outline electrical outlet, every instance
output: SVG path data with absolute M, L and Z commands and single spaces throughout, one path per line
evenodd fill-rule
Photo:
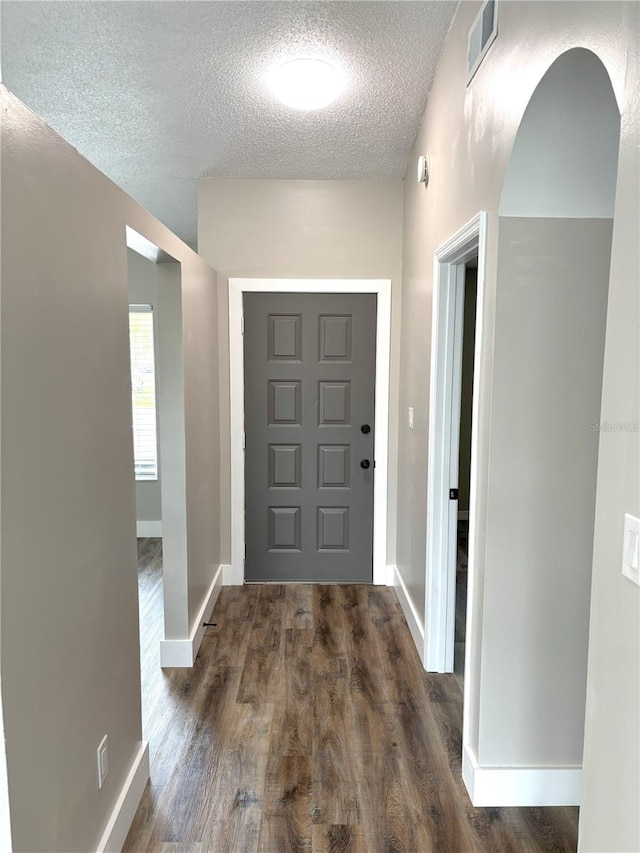
M 413 430 L 414 428 L 414 411 L 413 407 L 409 407 L 408 412 L 408 421 L 409 429 Z
M 105 735 L 99 745 L 97 751 L 98 784 L 99 789 L 102 788 L 106 777 L 108 773 L 108 740 L 107 735 Z

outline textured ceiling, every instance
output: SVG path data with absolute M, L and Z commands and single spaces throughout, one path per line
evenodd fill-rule
M 189 243 L 195 241 L 197 179 L 202 176 L 245 178 L 395 179 L 403 176 L 444 40 L 456 9 L 456 2 L 346 2 L 215 0 L 87 2 L 5 0 L 2 4 L 2 75 L 8 87 L 94 164 Z M 266 89 L 262 78 L 274 63 L 299 56 L 311 56 L 332 61 L 347 71 L 348 87 L 337 103 L 313 114 L 292 111 L 276 102 Z

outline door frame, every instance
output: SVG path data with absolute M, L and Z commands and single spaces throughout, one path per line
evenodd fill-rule
M 457 482 L 460 408 L 460 379 L 463 337 L 462 313 L 466 261 L 478 256 L 470 472 L 467 602 L 473 601 L 476 554 L 477 452 L 481 386 L 480 378 L 484 347 L 484 293 L 488 213 L 482 210 L 436 250 L 434 256 L 430 391 L 427 503 L 424 663 L 426 671 L 440 673 L 453 672 L 455 625 L 456 554 L 450 551 L 450 529 L 457 521 L 458 502 L 449 499 L 450 477 L 453 471 Z M 473 635 L 473 609 L 467 606 L 466 661 L 471 655 L 469 645 Z
M 231 566 L 224 584 L 239 585 L 244 583 L 245 525 L 244 406 L 243 299 L 245 292 L 272 292 L 345 294 L 372 293 L 377 295 L 376 332 L 375 424 L 374 457 L 376 464 L 374 480 L 373 519 L 373 584 L 388 585 L 389 571 L 387 565 L 387 525 L 390 358 L 391 336 L 391 279 L 377 279 L 230 278 L 228 284 L 229 310 L 231 487 Z

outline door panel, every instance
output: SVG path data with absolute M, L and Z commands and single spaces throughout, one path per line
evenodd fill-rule
M 245 577 L 247 581 L 372 582 L 374 404 L 376 316 L 376 295 L 246 293 L 244 297 L 245 421 L 246 550 Z M 359 462 L 370 459 L 370 468 L 362 468 Z M 372 425 L 369 433 L 361 430 L 362 424 Z

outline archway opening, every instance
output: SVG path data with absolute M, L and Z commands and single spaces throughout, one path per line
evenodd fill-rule
M 477 765 L 496 773 L 522 768 L 521 779 L 511 772 L 510 805 L 579 805 L 584 726 L 593 538 L 604 347 L 620 127 L 619 110 L 606 68 L 592 52 L 580 48 L 567 51 L 553 63 L 533 93 L 517 134 L 500 202 L 489 478 L 488 482 L 485 577 L 480 600 L 470 603 L 482 616 L 482 642 L 474 695 L 465 698 L 470 747 Z M 506 805 L 497 786 L 480 805 Z

